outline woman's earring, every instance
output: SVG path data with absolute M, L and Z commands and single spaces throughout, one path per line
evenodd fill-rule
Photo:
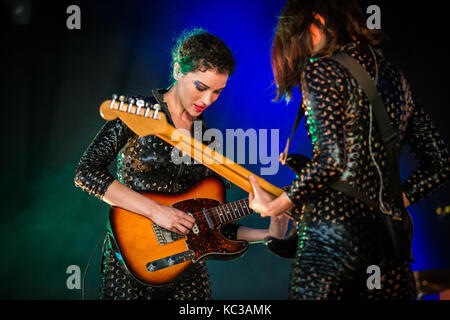
M 183 75 L 180 71 L 176 72 L 174 70 L 174 76 L 175 80 L 179 80 L 182 76 Z
M 179 80 L 183 75 L 180 69 L 181 69 L 179 64 L 177 61 L 174 65 L 173 74 L 173 78 L 174 76 L 175 80 Z

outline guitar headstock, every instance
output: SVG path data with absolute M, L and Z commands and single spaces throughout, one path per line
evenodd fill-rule
M 107 100 L 102 103 L 100 107 L 100 113 L 103 119 L 110 121 L 119 118 L 132 130 L 137 134 L 141 136 L 163 134 L 167 129 L 168 125 L 166 117 L 164 113 L 160 112 L 161 108 L 159 104 L 150 105 L 150 103 L 143 100 L 131 98 L 126 101 L 125 95 L 118 97 L 115 93 L 111 100 Z

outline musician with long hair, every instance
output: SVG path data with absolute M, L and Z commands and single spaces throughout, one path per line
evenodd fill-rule
M 169 144 L 156 136 L 139 137 L 119 119 L 105 123 L 82 157 L 76 170 L 75 185 L 109 204 L 130 211 L 148 218 L 162 228 L 184 235 L 190 233 L 195 222 L 194 218 L 182 211 L 170 206 L 162 205 L 138 192 L 140 191 L 153 191 L 167 193 L 178 193 L 189 189 L 202 179 L 216 174 L 200 163 L 175 163 L 171 154 L 177 150 Z M 234 71 L 235 61 L 231 51 L 220 38 L 201 29 L 185 31 L 179 38 L 172 52 L 173 84 L 167 89 L 154 89 L 151 97 L 134 96 L 152 105 L 159 104 L 170 125 L 193 132 L 194 128 L 194 121 L 200 121 L 203 132 L 207 129 L 201 114 L 216 101 L 226 86 L 228 78 Z M 149 287 L 139 282 L 127 273 L 110 229 L 104 241 L 102 261 L 102 272 L 101 299 L 198 299 L 203 300 L 211 298 L 210 280 L 204 261 L 193 264 L 173 282 L 159 287 Z M 220 230 L 227 238 L 251 241 L 261 239 L 269 235 L 282 236 L 288 226 L 280 219 L 274 217 L 268 230 L 248 228 L 235 223 L 223 225 Z M 117 177 L 109 173 L 108 166 L 117 158 Z
M 290 98 L 295 86 L 300 88 L 307 132 L 313 146 L 313 158 L 302 168 L 296 168 L 296 156 L 287 156 L 288 164 L 297 171 L 297 175 L 287 191 L 274 200 L 260 188 L 255 178 L 251 177 L 254 193 L 249 195 L 250 207 L 264 216 L 280 216 L 289 209 L 297 224 L 298 243 L 291 274 L 289 293 L 290 299 L 414 299 L 416 295 L 415 282 L 410 268 L 411 256 L 404 253 L 410 250 L 409 234 L 396 232 L 403 229 L 395 227 L 392 234 L 387 225 L 402 226 L 399 221 L 407 221 L 403 208 L 418 202 L 448 182 L 450 175 L 450 163 L 448 151 L 440 135 L 402 73 L 387 60 L 377 46 L 383 38 L 382 30 L 368 30 L 363 14 L 355 0 L 288 0 L 281 12 L 273 41 L 272 64 L 277 91 L 276 99 Z M 332 57 L 344 54 L 354 59 L 370 76 L 370 80 L 375 84 L 388 115 L 388 121 L 395 130 L 401 143 L 407 143 L 418 159 L 418 167 L 400 186 L 397 199 L 393 188 L 396 177 L 392 176 L 390 168 L 393 159 L 389 157 L 374 115 L 375 111 L 361 85 L 345 66 Z M 370 266 L 379 266 L 381 286 L 376 288 L 368 284 Z M 399 243 L 403 243 L 403 255 L 396 254 Z M 334 188 L 338 184 L 348 189 Z M 398 242 L 392 242 L 393 236 Z

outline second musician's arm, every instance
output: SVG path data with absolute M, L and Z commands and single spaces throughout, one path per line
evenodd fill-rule
M 343 81 L 332 74 L 331 59 L 322 59 L 307 65 L 305 73 L 305 81 L 302 85 L 304 89 L 304 98 L 306 102 L 306 123 L 313 146 L 313 157 L 306 167 L 301 169 L 297 177 L 283 194 L 271 201 L 263 190 L 259 190 L 256 181 L 251 181 L 256 194 L 249 196 L 252 208 L 263 216 L 279 215 L 302 202 L 304 198 L 320 191 L 329 180 L 340 176 L 344 169 L 344 148 L 343 133 L 344 115 L 343 108 L 345 100 Z

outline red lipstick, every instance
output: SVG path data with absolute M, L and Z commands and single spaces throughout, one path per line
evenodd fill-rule
M 195 109 L 199 112 L 201 112 L 205 110 L 206 109 L 206 105 L 202 106 L 197 106 L 199 105 L 194 104 Z

